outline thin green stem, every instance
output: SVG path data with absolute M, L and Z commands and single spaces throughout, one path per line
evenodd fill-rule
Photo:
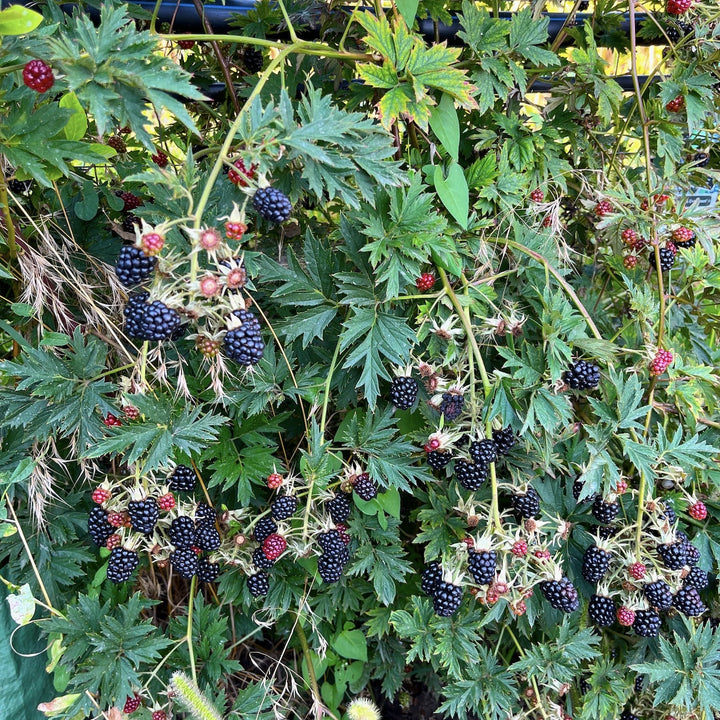
M 16 240 L 15 229 L 12 215 L 10 211 L 6 180 L 3 174 L 0 172 L 0 204 L 2 204 L 2 209 L 6 227 L 6 237 L 9 254 L 11 260 L 15 260 L 18 254 L 18 248 Z
M 192 632 L 192 627 L 194 600 L 196 586 L 197 576 L 193 576 L 191 581 L 189 594 L 186 639 L 188 647 L 189 662 L 190 662 L 192 678 L 195 683 L 197 683 L 197 679 Z
M 284 19 L 288 29 L 292 43 L 297 43 L 298 39 L 293 25 L 288 14 L 284 4 L 283 0 L 278 0 L 279 5 Z
M 330 388 L 332 379 L 336 366 L 340 351 L 341 341 L 339 338 L 327 373 L 327 375 L 324 386 L 324 392 L 321 416 L 320 429 L 320 433 L 324 438 L 330 395 Z M 312 488 L 310 486 L 309 491 L 310 492 Z

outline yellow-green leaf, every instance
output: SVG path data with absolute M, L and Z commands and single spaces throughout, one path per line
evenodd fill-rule
M 66 139 L 76 141 L 81 140 L 87 131 L 88 123 L 85 111 L 74 92 L 68 92 L 60 100 L 59 105 L 64 108 L 72 109 L 73 113 L 63 131 Z
M 389 59 L 393 65 L 397 66 L 395 54 L 395 46 L 393 40 L 393 33 L 387 20 L 384 16 L 378 19 L 369 12 L 357 13 L 356 18 L 359 23 L 369 34 L 364 38 L 364 42 L 379 53 L 385 58 Z
M 0 36 L 11 35 L 22 35 L 30 32 L 39 26 L 43 19 L 42 15 L 21 5 L 12 5 L 0 12 Z
M 381 122 L 388 130 L 395 120 L 408 111 L 408 107 L 412 98 L 407 85 L 403 84 L 392 89 L 387 92 L 378 104 L 378 109 Z
M 419 0 L 396 0 L 396 5 L 402 16 L 406 24 L 411 27 L 415 19 L 419 3 Z
M 394 68 L 389 61 L 385 60 L 382 66 L 367 63 L 358 65 L 357 70 L 360 76 L 365 82 L 373 87 L 387 89 L 396 87 L 399 83 L 398 77 Z

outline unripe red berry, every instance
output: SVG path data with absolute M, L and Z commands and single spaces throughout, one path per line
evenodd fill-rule
M 625 244 L 632 248 L 635 244 L 637 240 L 637 234 L 635 230 L 631 228 L 627 228 L 622 231 L 621 236 L 622 239 Z
M 684 226 L 680 226 L 672 231 L 672 238 L 675 242 L 680 243 L 690 242 L 694 239 L 695 235 L 694 231 L 689 228 Z
M 167 716 L 165 711 L 163 710 L 157 710 L 152 713 L 151 720 L 167 720 Z
M 168 511 L 175 507 L 176 503 L 174 495 L 171 493 L 167 493 L 167 494 L 160 496 L 157 501 L 158 506 L 161 510 Z
M 225 223 L 225 231 L 228 239 L 238 241 L 242 240 L 244 234 L 247 230 L 247 226 L 243 223 L 239 222 L 233 222 L 229 221 Z
M 228 179 L 234 184 L 240 187 L 244 187 L 248 185 L 248 180 L 252 180 L 255 178 L 257 165 L 253 164 L 247 169 L 243 160 L 244 159 L 238 159 L 233 164 L 236 169 L 230 169 L 228 172 Z
M 37 59 L 29 61 L 24 67 L 22 74 L 24 84 L 29 88 L 39 93 L 43 93 L 50 89 L 54 83 L 54 76 L 51 68 L 42 60 Z
M 629 270 L 634 269 L 637 265 L 638 261 L 638 257 L 635 255 L 627 255 L 623 260 L 623 264 L 625 268 Z
M 688 508 L 688 514 L 696 520 L 701 521 L 707 518 L 707 509 L 704 503 L 700 501 L 697 501 Z
M 667 350 L 659 349 L 656 354 L 651 364 L 650 371 L 651 375 L 662 375 L 673 361 L 673 354 Z
M 165 243 L 165 238 L 160 234 L 155 232 L 151 232 L 143 235 L 141 239 L 141 248 L 146 256 L 152 257 L 160 253 Z
M 683 95 L 680 95 L 675 98 L 667 103 L 665 107 L 668 112 L 675 113 L 679 112 L 683 110 L 685 106 L 685 99 Z
M 687 12 L 692 6 L 694 0 L 667 0 L 666 7 L 666 13 L 674 15 L 681 15 Z
M 472 537 L 468 536 L 464 538 L 463 539 L 463 543 L 465 543 L 469 550 L 470 549 L 474 547 L 474 541 Z
M 544 200 L 544 192 L 539 188 L 537 188 L 531 192 L 530 197 L 531 200 L 536 203 L 542 203 Z
M 428 272 L 420 274 L 416 281 L 416 286 L 419 292 L 427 292 L 431 290 L 434 286 L 435 282 L 435 278 L 433 274 Z
M 283 476 L 277 473 L 273 473 L 268 476 L 267 481 L 267 487 L 271 489 L 276 489 L 280 487 L 283 482 Z
M 634 623 L 635 617 L 635 612 L 631 609 L 623 606 L 617 609 L 617 617 L 619 624 L 626 627 L 630 627 Z
M 99 487 L 92 492 L 92 500 L 96 503 L 101 505 L 108 500 L 111 496 L 111 491 L 105 488 Z
M 195 40 L 179 40 L 178 43 L 179 48 L 186 50 L 189 49 L 193 48 L 195 44 Z
M 265 555 L 268 559 L 275 560 L 285 551 L 287 544 L 284 537 L 276 533 L 273 533 L 264 540 L 262 548 Z
M 121 421 L 112 413 L 108 413 L 103 420 L 103 422 L 107 427 L 120 426 L 122 425 Z
M 151 156 L 152 161 L 161 168 L 163 168 L 167 166 L 169 159 L 167 155 L 163 151 L 159 150 Z
M 594 209 L 595 214 L 600 218 L 612 213 L 613 208 L 610 202 L 606 200 L 598 202 Z
M 513 545 L 511 549 L 512 554 L 518 557 L 522 557 L 526 555 L 528 550 L 527 542 L 523 540 L 517 540 Z
M 631 577 L 636 580 L 640 580 L 644 578 L 646 573 L 646 566 L 642 563 L 636 562 L 628 565 L 628 572 Z
M 140 697 L 136 693 L 132 696 L 127 696 L 123 711 L 126 714 L 130 714 L 136 711 L 140 707 L 141 701 Z
M 140 411 L 136 407 L 131 405 L 127 405 L 122 407 L 123 413 L 125 417 L 129 420 L 137 420 L 140 416 Z

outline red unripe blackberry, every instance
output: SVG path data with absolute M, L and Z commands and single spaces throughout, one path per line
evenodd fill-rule
M 362 473 L 357 476 L 353 485 L 353 489 L 358 496 L 365 501 L 369 501 L 376 497 L 378 492 L 378 486 L 368 473 Z
M 114 512 L 107 515 L 107 519 L 109 524 L 116 528 L 125 526 L 126 517 L 123 513 Z
M 191 49 L 195 46 L 195 41 L 193 40 L 179 40 L 177 43 L 179 48 L 187 50 L 187 49 Z
M 144 234 L 141 238 L 141 248 L 148 257 L 152 257 L 158 255 L 164 246 L 165 238 L 161 234 L 154 232 L 150 232 Z
M 451 452 L 432 450 L 426 453 L 426 460 L 431 469 L 435 470 L 439 470 L 445 467 L 449 463 L 452 458 Z
M 498 457 L 498 448 L 494 440 L 490 439 L 483 439 L 471 443 L 468 450 L 470 455 L 475 463 L 488 465 L 496 461 Z
M 588 582 L 595 583 L 602 579 L 607 572 L 612 554 L 595 545 L 591 545 L 585 552 L 583 557 L 582 574 L 584 579 Z
M 417 380 L 408 376 L 398 376 L 393 379 L 391 384 L 389 396 L 390 402 L 397 408 L 401 410 L 406 410 L 412 407 L 415 402 L 419 388 Z
M 627 228 L 622 231 L 621 236 L 622 239 L 625 244 L 632 248 L 637 241 L 637 234 L 635 230 L 631 228 Z
M 611 204 L 608 200 L 604 200 L 597 203 L 594 209 L 594 213 L 600 218 L 612 213 L 613 209 Z
M 107 539 L 105 545 L 107 549 L 111 550 L 115 547 L 119 546 L 121 542 L 121 536 L 117 534 L 111 534 Z
M 427 595 L 432 596 L 439 583 L 442 581 L 443 571 L 440 563 L 436 561 L 428 563 L 428 564 L 422 573 L 421 578 L 421 590 Z
M 240 326 L 227 331 L 223 343 L 225 355 L 244 366 L 249 366 L 259 363 L 263 356 L 265 346 L 261 334 L 259 322 L 253 313 L 245 310 L 236 310 L 231 314 L 241 321 Z
M 265 555 L 272 560 L 276 560 L 285 550 L 287 546 L 287 543 L 284 537 L 276 533 L 273 533 L 266 538 L 263 542 L 262 548 Z
M 148 535 L 153 532 L 159 516 L 159 509 L 155 498 L 150 497 L 140 501 L 130 501 L 128 505 L 128 509 L 133 529 L 143 534 Z
M 552 607 L 567 613 L 575 611 L 579 606 L 579 599 L 577 591 L 571 582 L 567 578 L 563 577 L 560 581 L 554 580 L 544 581 L 540 583 L 540 588 L 543 594 Z
M 435 613 L 441 617 L 448 617 L 452 615 L 459 609 L 462 599 L 462 587 L 441 580 L 437 585 L 433 593 L 433 605 Z
M 463 411 L 465 400 L 464 396 L 459 394 L 446 392 L 442 394 L 442 400 L 438 409 L 444 417 L 445 421 L 451 422 L 457 419 Z
M 159 497 L 157 502 L 160 509 L 164 511 L 168 511 L 175 507 L 176 503 L 175 498 L 172 493 L 168 493 Z
M 122 406 L 123 415 L 129 420 L 137 420 L 140 416 L 140 411 L 134 406 L 130 405 Z
M 588 615 L 593 623 L 601 627 L 607 627 L 612 625 L 615 621 L 616 614 L 614 601 L 609 597 L 593 594 L 590 599 L 588 606 Z
M 694 0 L 667 0 L 666 7 L 666 13 L 673 15 L 681 15 L 687 12 L 692 6 Z
M 598 386 L 600 379 L 600 371 L 597 365 L 582 360 L 578 360 L 570 365 L 567 370 L 563 373 L 562 380 L 571 388 L 577 390 L 584 390 L 593 389 Z
M 688 507 L 688 514 L 693 518 L 699 521 L 706 519 L 707 515 L 707 509 L 704 503 L 700 501 L 697 501 Z
M 169 161 L 168 157 L 163 151 L 159 150 L 151 156 L 151 160 L 157 165 L 161 168 L 165 168 Z
M 259 188 L 253 197 L 252 203 L 254 208 L 262 218 L 270 222 L 278 224 L 284 222 L 289 217 L 292 212 L 292 205 L 286 195 L 278 189 L 271 187 Z
M 340 492 L 327 502 L 326 505 L 332 519 L 336 524 L 345 522 L 349 517 L 351 510 L 350 498 L 349 494 Z
M 618 621 L 618 623 L 623 626 L 628 627 L 632 626 L 635 620 L 636 614 L 632 609 L 623 606 L 618 609 L 616 614 Z
M 194 544 L 199 548 L 206 551 L 210 551 L 217 550 L 221 544 L 221 538 L 213 522 L 209 521 L 198 522 Z
M 677 592 L 672 602 L 673 606 L 683 614 L 690 617 L 696 617 L 702 615 L 707 609 L 700 597 L 697 590 L 693 587 L 683 586 Z
M 689 228 L 684 226 L 680 226 L 672 231 L 672 239 L 677 247 L 685 248 L 692 247 L 695 243 L 695 232 Z
M 483 464 L 470 463 L 459 457 L 455 462 L 454 471 L 456 479 L 462 487 L 471 491 L 475 491 L 479 489 L 485 481 L 487 477 L 487 466 Z
M 318 560 L 318 571 L 322 579 L 326 583 L 338 582 L 342 575 L 344 564 L 337 558 L 327 555 L 322 555 Z
M 644 578 L 646 573 L 646 566 L 642 563 L 636 562 L 628 565 L 628 572 L 631 577 L 636 580 L 640 580 Z
M 664 580 L 657 580 L 657 581 L 645 584 L 643 587 L 643 593 L 651 607 L 657 610 L 667 610 L 673 605 L 673 597 L 671 588 Z
M 292 495 L 285 495 L 277 498 L 271 505 L 271 513 L 274 519 L 279 520 L 283 520 L 289 518 L 297 511 L 298 501 L 296 497 Z
M 622 479 L 617 482 L 615 489 L 615 493 L 618 495 L 623 495 L 628 489 L 628 484 L 626 480 Z
M 626 269 L 630 270 L 634 269 L 637 265 L 638 261 L 638 257 L 635 255 L 629 255 L 624 257 L 623 264 Z
M 654 637 L 659 635 L 661 620 L 658 614 L 652 610 L 638 610 L 635 614 L 635 619 L 632 625 L 635 634 L 642 637 Z
M 180 516 L 173 519 L 169 531 L 169 539 L 171 544 L 177 549 L 187 549 L 191 547 L 195 540 L 195 523 L 189 516 Z
M 151 720 L 167 720 L 167 716 L 164 710 L 157 710 L 152 713 Z
M 337 526 L 338 533 L 341 540 L 346 546 L 350 543 L 351 539 L 347 531 L 347 527 L 343 523 L 339 523 Z
M 661 375 L 665 372 L 672 362 L 674 358 L 673 354 L 669 351 L 663 349 L 659 349 L 656 354 L 652 362 L 650 369 L 650 373 L 653 375 Z
M 136 711 L 140 706 L 141 702 L 141 698 L 136 694 L 132 696 L 127 696 L 123 709 L 124 714 L 130 714 Z
M 544 192 L 539 188 L 537 188 L 530 193 L 530 198 L 533 202 L 538 203 L 542 203 L 544 200 Z
M 94 544 L 100 546 L 104 545 L 109 536 L 113 534 L 115 527 L 109 521 L 108 513 L 97 504 L 90 511 L 88 518 L 88 532 Z
M 121 192 L 119 196 L 123 200 L 124 204 L 123 210 L 127 212 L 131 211 L 144 204 L 142 200 L 132 193 L 127 191 L 125 192 Z
M 129 579 L 139 563 L 139 559 L 136 552 L 120 546 L 112 549 L 108 563 L 107 574 L 107 578 L 115 583 L 123 582 Z
M 685 106 L 685 99 L 683 95 L 680 95 L 675 98 L 667 103 L 665 107 L 668 112 L 675 113 L 679 112 L 683 110 Z M 669 0 L 669 3 L 673 1 Z M 679 0 L 680 2 L 683 0 Z
M 109 413 L 104 417 L 103 422 L 107 427 L 120 426 L 123 424 L 113 413 Z
M 96 503 L 100 505 L 107 501 L 112 495 L 111 491 L 107 489 L 102 487 L 97 487 L 92 493 L 92 500 Z
M 39 93 L 43 93 L 50 89 L 54 83 L 54 75 L 51 68 L 42 60 L 37 59 L 27 62 L 23 68 L 22 75 L 24 84 L 29 88 Z
M 494 581 L 497 568 L 497 556 L 494 550 L 482 550 L 478 551 L 470 550 L 468 554 L 468 570 L 477 584 L 484 585 L 489 585 Z
M 186 492 L 194 490 L 196 483 L 196 475 L 193 469 L 184 465 L 177 465 L 171 476 L 168 478 L 170 489 L 175 492 L 181 491 Z
M 191 578 L 196 574 L 198 567 L 198 561 L 196 551 L 192 548 L 176 549 L 170 556 L 170 562 L 174 571 L 181 576 L 185 578 Z
M 249 170 L 245 165 L 243 159 L 237 159 L 233 164 L 235 169 L 230 169 L 228 172 L 228 179 L 234 184 L 240 187 L 246 187 L 248 184 L 247 180 L 253 180 L 256 175 L 256 170 L 257 166 L 255 164 L 251 164 Z
M 513 509 L 521 518 L 534 518 L 540 513 L 540 506 L 539 497 L 534 488 L 529 487 L 525 493 L 514 493 L 511 497 Z
M 528 546 L 526 541 L 522 540 L 517 540 L 513 545 L 511 549 L 512 554 L 518 557 L 522 557 L 526 555 L 528 550 Z
M 115 150 L 116 154 L 123 154 L 127 152 L 127 147 L 125 142 L 122 136 L 114 135 L 109 137 L 106 143 L 108 146 Z
M 431 273 L 426 272 L 421 274 L 416 280 L 416 287 L 419 292 L 427 292 L 431 290 L 434 286 L 436 281 L 435 276 Z
M 198 565 L 196 575 L 201 582 L 208 583 L 215 582 L 220 574 L 220 567 L 218 563 L 212 562 L 207 558 L 203 557 L 198 560 Z
M 283 478 L 281 474 L 275 473 L 271 473 L 267 478 L 266 484 L 269 489 L 276 489 L 280 487 L 283 482 Z
M 269 581 L 267 573 L 263 571 L 260 571 L 252 575 L 247 578 L 247 588 L 254 597 L 258 597 L 266 595 L 269 590 Z
M 509 426 L 502 429 L 492 431 L 492 439 L 496 445 L 498 456 L 507 456 L 512 448 L 517 442 L 517 438 L 513 429 Z
M 551 553 L 546 549 L 537 549 L 533 554 L 536 559 L 541 560 L 545 560 L 550 559 Z

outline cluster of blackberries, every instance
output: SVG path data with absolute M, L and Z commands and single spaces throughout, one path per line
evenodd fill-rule
M 182 333 L 181 319 L 179 313 L 175 310 L 166 306 L 163 302 L 156 300 L 149 302 L 149 292 L 141 291 L 130 296 L 124 310 L 125 328 L 127 336 L 144 341 L 177 340 Z
M 326 507 L 336 528 L 320 534 L 317 540 L 322 552 L 318 560 L 318 571 L 323 581 L 327 583 L 337 582 L 342 575 L 343 569 L 349 561 L 349 554 L 347 547 L 350 539 L 346 532 L 346 523 L 351 511 L 351 501 L 348 493 L 338 492 L 326 503 Z
M 600 378 L 600 371 L 598 366 L 587 362 L 583 360 L 578 360 L 570 365 L 567 370 L 563 373 L 562 380 L 572 389 L 582 391 L 596 388 L 599 384 Z
M 438 616 L 445 617 L 451 616 L 459 609 L 463 594 L 463 587 L 443 580 L 443 568 L 439 562 L 435 561 L 428 564 L 421 575 L 421 588 L 424 593 L 432 598 L 434 611 Z
M 259 321 L 251 311 L 237 309 L 232 314 L 235 321 L 241 323 L 226 332 L 224 340 L 224 351 L 227 356 L 244 366 L 254 365 L 260 362 L 263 356 L 265 346 L 261 334 Z
M 172 520 L 169 531 L 169 539 L 175 549 L 170 555 L 170 562 L 174 571 L 183 577 L 190 578 L 197 575 L 198 579 L 205 583 L 213 582 L 217 579 L 220 570 L 218 564 L 211 561 L 207 556 L 199 557 L 201 551 L 211 552 L 220 548 L 221 540 L 219 533 L 216 527 L 216 513 L 209 505 L 202 503 L 197 506 L 194 520 L 188 516 L 181 515 Z
M 416 400 L 419 388 L 417 380 L 409 376 L 399 376 L 394 378 L 391 384 L 389 398 L 391 403 L 397 408 L 401 410 L 406 410 L 411 408 L 414 404 Z

